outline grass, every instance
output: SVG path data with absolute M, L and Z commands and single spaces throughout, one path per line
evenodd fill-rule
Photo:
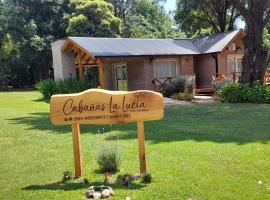
M 129 196 L 133 199 L 176 199 L 185 200 L 192 197 L 202 200 L 240 200 L 244 199 L 261 200 L 270 199 L 270 105 L 242 104 L 213 104 L 211 105 L 179 105 L 166 108 L 165 118 L 161 121 L 145 122 L 145 128 L 148 171 L 152 174 L 153 180 L 151 184 L 144 184 L 140 182 L 135 182 L 128 187 L 113 185 L 116 195 L 113 199 L 124 199 Z M 120 173 L 112 175 L 115 177 L 119 174 L 139 172 L 139 167 L 136 130 L 135 124 L 130 124 L 115 126 L 101 126 L 85 125 L 81 127 L 81 136 L 85 177 L 89 178 L 90 184 L 83 184 L 78 179 L 62 185 L 58 183 L 64 171 L 73 171 L 73 154 L 72 149 L 71 126 L 52 126 L 49 117 L 49 104 L 39 100 L 40 95 L 34 91 L 26 92 L 0 92 L 0 199 L 84 199 L 84 193 L 90 185 L 103 183 L 104 175 L 98 172 L 98 167 L 95 161 L 95 153 L 99 144 L 105 141 L 117 142 L 122 150 L 123 160 Z M 105 128 L 105 133 L 100 134 L 98 129 Z M 262 184 L 257 183 L 262 180 Z

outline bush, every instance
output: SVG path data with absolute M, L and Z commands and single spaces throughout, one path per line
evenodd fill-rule
M 184 101 L 190 101 L 194 100 L 194 95 L 187 92 L 182 92 L 184 93 L 173 94 L 172 97 L 174 99 Z
M 236 83 L 230 84 L 226 84 L 221 88 L 217 91 L 218 98 L 219 98 L 221 102 L 238 103 L 245 103 L 243 102 L 252 103 L 270 103 L 270 87 L 267 86 L 258 82 L 255 82 L 255 83 L 251 85 L 247 84 L 234 84 Z
M 166 97 L 170 97 L 174 94 L 186 92 L 191 94 L 192 92 L 193 94 L 194 84 L 194 76 L 181 76 L 183 77 L 178 77 L 164 87 L 164 90 L 163 95 Z
M 78 80 L 74 78 L 69 78 L 67 79 L 55 81 L 50 79 L 41 81 L 35 85 L 36 89 L 42 94 L 44 99 L 50 99 L 50 97 L 54 94 L 64 94 L 75 93 L 83 91 L 88 89 L 97 87 L 97 85 L 95 82 L 85 78 L 85 79 Z
M 114 172 L 118 171 L 120 166 L 121 160 L 120 152 L 118 146 L 115 144 L 113 144 L 108 142 L 100 146 L 97 152 L 96 159 L 98 166 L 99 164 L 100 169 L 103 173 L 108 172 Z

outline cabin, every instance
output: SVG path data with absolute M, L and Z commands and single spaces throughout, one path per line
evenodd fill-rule
M 213 82 L 222 80 L 227 77 L 231 77 L 236 81 L 238 80 L 242 69 L 242 59 L 244 55 L 244 49 L 243 38 L 246 36 L 242 29 L 221 33 L 194 39 L 146 39 L 124 38 L 107 38 L 85 37 L 70 37 L 58 40 L 52 43 L 52 48 L 54 75 L 55 80 L 63 79 L 71 76 L 79 78 L 84 77 L 86 70 L 94 67 L 98 72 L 99 87 L 104 89 L 113 90 L 160 90 L 160 87 L 171 81 L 178 76 L 195 76 L 196 93 L 213 91 Z

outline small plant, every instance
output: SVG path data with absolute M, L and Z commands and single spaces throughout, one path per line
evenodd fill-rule
M 109 142 L 107 142 L 101 145 L 100 146 L 97 152 L 96 160 L 98 165 L 99 165 L 100 169 L 103 173 L 108 172 L 114 172 L 118 171 L 120 166 L 121 160 L 120 152 L 118 147 L 116 144 Z
M 172 98 L 175 99 L 183 101 L 190 101 L 194 100 L 194 95 L 186 92 L 182 92 L 184 93 L 180 93 L 172 95 Z
M 143 175 L 142 178 L 142 182 L 147 184 L 152 182 L 152 175 L 149 173 L 147 173 Z
M 72 179 L 73 177 L 73 176 L 72 172 L 68 171 L 64 171 L 66 172 L 63 172 L 63 176 L 61 182 L 64 183 Z
M 129 186 L 132 182 L 133 181 L 138 179 L 142 177 L 139 175 L 125 174 L 123 175 L 118 175 L 116 182 L 117 183 L 125 186 Z
M 186 92 L 191 94 L 192 92 L 193 94 L 194 84 L 194 77 L 192 76 L 180 76 L 182 77 L 178 77 L 164 87 L 163 95 L 166 97 L 170 97 L 174 94 Z

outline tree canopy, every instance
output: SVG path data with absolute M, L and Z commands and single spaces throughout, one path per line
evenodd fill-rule
M 80 0 L 82 1 L 75 0 L 71 0 L 69 4 L 71 8 L 71 14 L 66 14 L 66 18 L 68 19 L 68 23 L 67 34 L 74 36 L 88 36 L 111 37 L 116 37 L 120 35 L 120 27 L 121 21 L 118 17 L 114 16 L 114 10 L 113 5 L 103 0 Z
M 229 31 L 234 29 L 236 19 L 240 16 L 239 12 L 229 2 L 229 0 L 177 0 L 177 5 L 175 15 L 175 19 L 177 24 L 179 24 L 181 30 L 186 33 L 188 37 L 197 37 L 203 35 L 208 35 L 214 33 Z

